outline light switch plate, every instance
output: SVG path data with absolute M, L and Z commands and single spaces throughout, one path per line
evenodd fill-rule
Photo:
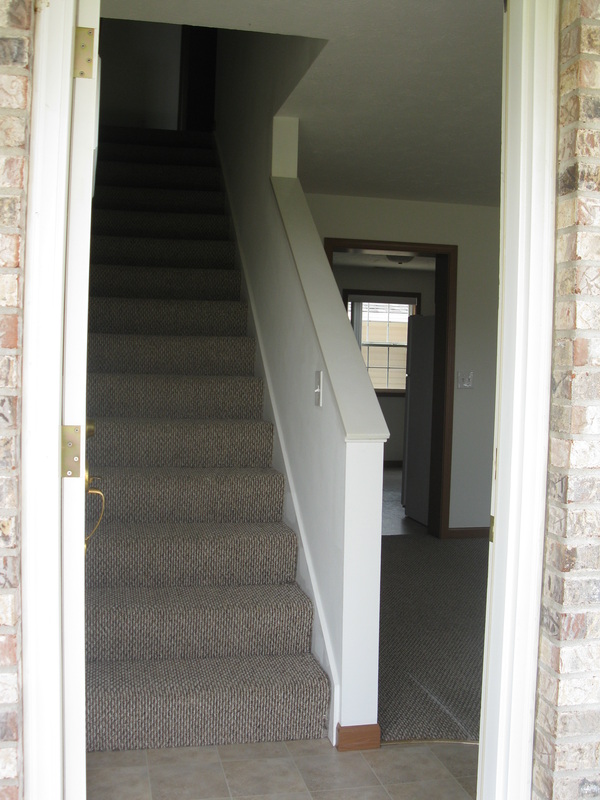
M 459 371 L 457 374 L 457 389 L 473 389 L 473 383 L 474 375 L 473 371 Z

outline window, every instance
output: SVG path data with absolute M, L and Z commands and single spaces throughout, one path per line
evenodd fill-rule
M 360 293 L 356 292 L 347 292 L 345 297 L 348 314 L 374 388 L 379 391 L 404 392 L 406 385 L 406 365 L 408 318 L 417 311 L 420 297 L 416 296 Z

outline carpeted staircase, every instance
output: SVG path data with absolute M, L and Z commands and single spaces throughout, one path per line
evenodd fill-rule
M 263 387 L 253 374 L 255 342 L 246 336 L 246 308 L 239 300 L 240 274 L 234 269 L 234 248 L 211 135 L 107 128 L 100 145 L 92 225 L 88 366 L 88 417 L 96 420 L 96 434 L 88 442 L 89 469 L 107 498 L 105 517 L 87 549 L 86 563 L 87 746 L 89 750 L 154 748 L 323 737 L 329 711 L 329 685 L 325 674 L 310 653 L 313 606 L 295 583 L 297 544 L 295 534 L 282 524 L 284 477 L 271 468 L 273 428 L 261 419 Z M 100 510 L 97 496 L 88 498 L 88 530 Z

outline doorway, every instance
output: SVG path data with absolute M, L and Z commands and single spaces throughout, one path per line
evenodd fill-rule
M 442 539 L 451 537 L 450 522 L 450 495 L 452 444 L 453 387 L 456 315 L 456 295 L 458 247 L 454 245 L 443 245 L 333 238 L 325 238 L 324 246 L 330 264 L 339 277 L 338 283 L 348 280 L 341 271 L 345 266 L 360 270 L 367 284 L 340 289 L 381 289 L 381 285 L 375 285 L 371 278 L 375 271 L 388 277 L 393 269 L 399 292 L 416 292 L 414 288 L 406 284 L 398 277 L 411 271 L 419 286 L 424 285 L 430 297 L 421 313 L 434 316 L 433 375 L 431 416 L 427 528 L 429 533 Z M 405 389 L 376 389 L 390 431 L 403 431 Z M 403 458 L 385 458 L 389 462 L 397 462 Z M 391 407 L 386 415 L 386 406 Z

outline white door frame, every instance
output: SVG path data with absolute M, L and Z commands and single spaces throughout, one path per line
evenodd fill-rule
M 554 269 L 559 0 L 509 0 L 505 22 L 504 45 L 500 292 L 495 441 L 495 483 L 492 500 L 492 514 L 495 519 L 494 543 L 490 545 L 490 560 L 480 746 L 478 800 L 500 799 L 521 800 L 531 798 L 532 766 L 545 517 L 551 369 Z
M 530 794 L 548 428 L 550 345 L 551 341 L 555 165 L 557 28 L 558 0 L 510 0 L 505 37 L 505 101 L 500 332 L 496 440 L 499 454 L 494 499 L 497 538 L 490 550 L 491 560 L 481 736 L 479 800 L 521 800 Z M 74 680 L 77 693 L 84 677 L 81 657 L 73 661 L 66 694 L 63 649 L 81 623 L 81 609 L 63 606 L 62 568 L 60 450 L 62 412 L 63 306 L 65 277 L 72 82 L 71 76 L 76 0 L 54 0 L 36 11 L 31 150 L 25 282 L 22 463 L 24 780 L 26 800 L 65 800 L 65 787 L 81 785 L 81 724 L 73 722 L 66 695 Z
M 85 481 L 83 465 L 80 477 L 61 480 L 61 424 L 78 424 L 85 432 L 85 357 L 87 334 L 87 280 L 89 260 L 89 223 L 93 160 L 87 152 L 82 159 L 72 142 L 93 141 L 95 122 L 95 80 L 78 79 L 79 85 L 73 89 L 73 49 L 75 24 L 97 27 L 100 0 L 54 0 L 37 8 L 34 35 L 34 61 L 24 300 L 23 425 L 22 448 L 22 525 L 24 772 L 23 777 L 25 798 L 56 800 L 82 800 L 85 796 L 85 700 L 83 542 Z M 69 347 L 65 347 L 63 321 L 68 311 Z M 76 100 L 74 123 L 78 137 L 72 136 L 73 96 Z M 85 439 L 82 435 L 81 465 L 85 463 Z

